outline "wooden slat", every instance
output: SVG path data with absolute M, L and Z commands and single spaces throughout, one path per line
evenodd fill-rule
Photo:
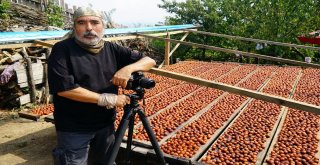
M 145 38 L 145 37 L 134 35 L 126 35 L 128 36 L 124 36 L 112 37 L 104 38 L 105 41 L 114 41 L 121 40 L 132 39 L 141 38 Z M 173 32 L 169 32 L 170 35 L 176 34 L 185 33 L 184 31 L 171 31 Z M 167 33 L 156 33 L 154 34 L 149 34 L 152 36 L 165 36 Z
M 17 79 L 17 82 L 20 88 L 26 87 L 28 86 L 28 82 L 27 73 L 25 66 L 22 64 L 15 66 L 15 68 L 14 68 Z M 40 84 L 44 82 L 44 76 L 43 71 L 44 73 L 43 65 L 40 63 L 33 63 L 32 66 L 34 79 L 34 83 L 36 84 Z
M 17 61 L 22 59 L 23 58 L 22 55 L 16 52 L 15 54 L 9 57 L 6 61 L 11 64 Z
M 17 66 L 16 65 L 15 70 L 17 78 L 17 83 L 23 83 L 28 81 L 26 67 L 23 65 L 21 64 Z M 43 65 L 40 63 L 33 63 L 32 65 L 33 75 L 35 80 L 42 80 L 43 78 Z
M 271 95 L 264 93 L 258 92 L 251 90 L 237 87 L 221 83 L 206 80 L 185 75 L 163 70 L 161 69 L 153 68 L 149 71 L 152 73 L 163 76 L 180 80 L 188 82 L 195 84 L 209 87 L 213 88 L 218 89 L 232 93 L 238 94 L 250 97 L 268 102 L 274 103 L 280 105 L 286 106 L 292 108 L 305 111 L 310 112 L 317 114 L 320 114 L 320 106 L 318 106 L 306 103 L 293 100 L 277 96 Z
M 212 36 L 222 37 L 231 39 L 235 39 L 245 41 L 249 41 L 258 43 L 262 43 L 274 45 L 289 47 L 293 47 L 305 49 L 318 50 L 320 50 L 320 47 L 315 47 L 302 45 L 286 43 L 271 41 L 258 39 L 248 38 L 237 36 L 228 35 L 215 33 L 200 31 L 198 31 L 186 29 L 185 31 L 192 32 L 194 33 L 207 35 Z
M 19 85 L 23 83 L 26 83 L 28 80 L 28 76 L 27 78 L 26 72 L 23 74 L 19 74 L 19 76 L 18 74 L 19 78 L 17 82 Z M 42 83 L 43 79 L 43 73 L 37 71 L 37 73 L 34 72 L 33 74 L 34 76 L 34 81 L 40 80 Z
M 36 121 L 41 118 L 39 117 L 41 116 L 37 115 L 24 112 L 20 112 L 18 113 L 19 117 L 20 117 L 32 120 Z
M 268 60 L 281 62 L 291 64 L 303 66 L 307 67 L 320 68 L 320 65 L 318 64 L 309 63 L 293 60 L 276 57 L 275 57 L 264 55 L 253 53 L 246 52 L 234 50 L 223 48 L 212 46 L 211 46 L 200 44 L 190 42 L 175 40 L 166 38 L 156 37 L 148 35 L 137 33 L 137 35 L 142 36 L 149 38 L 161 40 L 168 41 L 175 43 L 180 43 L 186 45 L 199 47 L 197 48 L 203 48 L 211 50 L 234 54 L 240 54 L 244 56 L 252 57 L 257 58 L 264 59 Z
M 28 86 L 28 84 L 29 83 L 26 82 L 18 84 L 20 88 L 23 88 Z M 34 83 L 37 85 L 38 84 L 44 83 L 43 79 L 37 79 L 35 81 L 34 79 Z
M 45 117 L 44 120 L 44 121 L 54 123 L 54 116 L 53 115 L 49 115 Z
M 47 47 L 51 47 L 56 43 L 60 41 L 61 40 L 53 40 L 45 41 L 35 40 L 34 43 L 37 44 Z
M 30 94 L 25 94 L 27 95 L 23 95 L 18 98 L 19 104 L 19 105 L 23 105 L 29 103 L 30 103 L 31 99 L 30 98 Z
M 130 35 L 128 36 L 123 36 L 113 37 L 103 38 L 103 40 L 108 41 L 114 41 L 123 40 L 132 39 L 143 38 L 145 37 L 138 37 L 135 35 Z
M 165 32 L 161 33 L 150 34 L 148 35 L 155 36 L 166 36 L 167 34 L 167 32 Z M 168 33 L 171 35 L 183 33 L 186 33 L 183 31 L 169 31 Z M 132 33 L 135 34 L 136 36 L 136 33 Z
M 0 49 L 13 49 L 25 47 L 41 47 L 43 46 L 35 43 L 23 43 L 21 44 L 12 44 L 0 45 Z

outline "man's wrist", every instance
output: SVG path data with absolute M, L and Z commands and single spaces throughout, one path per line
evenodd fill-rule
M 106 93 L 102 93 L 104 94 L 100 94 L 98 100 L 97 105 L 107 107 L 109 109 L 114 108 L 116 104 L 117 99 L 117 95 L 116 94 Z

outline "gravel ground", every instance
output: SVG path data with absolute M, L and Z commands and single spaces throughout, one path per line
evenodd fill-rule
M 0 165 L 45 165 L 52 164 L 52 160 L 51 153 L 56 144 L 54 124 L 43 121 L 34 121 L 26 119 L 19 118 L 16 112 L 13 112 L 0 110 Z

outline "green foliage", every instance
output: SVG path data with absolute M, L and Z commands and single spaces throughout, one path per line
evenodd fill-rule
M 158 6 L 175 15 L 166 19 L 166 24 L 197 24 L 203 27 L 198 30 L 210 32 L 267 40 L 287 43 L 304 44 L 298 41 L 296 37 L 316 30 L 320 27 L 320 1 L 308 0 L 287 1 L 269 0 L 188 0 L 185 2 L 179 2 L 166 0 L 162 0 L 162 4 Z M 213 37 L 201 35 L 194 35 L 186 37 L 191 41 L 198 43 L 233 49 L 286 58 L 298 60 L 304 60 L 304 56 L 312 57 L 314 61 L 319 61 L 319 52 L 314 51 L 262 44 L 263 49 L 256 50 L 257 43 L 250 42 L 246 42 L 218 37 Z M 184 55 L 177 55 L 180 56 L 191 54 L 192 58 L 203 60 L 210 60 L 215 59 L 220 60 L 231 59 L 225 53 L 219 52 L 196 50 L 198 48 L 184 48 L 185 51 L 188 50 L 188 54 L 182 50 L 174 54 L 184 52 Z M 195 55 L 199 52 L 201 55 Z
M 163 41 L 158 40 L 153 40 L 150 44 L 152 47 L 156 47 L 157 48 L 159 52 L 164 52 L 164 49 L 165 45 Z
M 46 14 L 48 19 L 48 23 L 49 25 L 59 27 L 63 27 L 64 25 L 64 17 L 63 13 L 64 13 L 61 7 L 54 4 L 55 3 L 51 0 L 50 0 L 48 5 L 46 9 Z
M 3 19 L 7 19 L 9 18 L 8 9 L 10 9 L 11 3 L 6 0 L 2 0 L 0 4 L 0 18 Z
M 24 111 L 30 109 L 28 110 L 36 108 L 38 106 L 34 103 L 28 103 L 24 105 L 21 105 L 17 108 L 15 108 L 11 111 L 18 111 L 16 112 Z

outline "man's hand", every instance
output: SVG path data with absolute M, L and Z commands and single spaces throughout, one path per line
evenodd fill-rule
M 123 107 L 127 104 L 130 104 L 130 98 L 128 96 L 124 95 L 118 95 L 117 100 L 115 106 L 118 107 Z
M 143 57 L 143 58 L 132 64 L 126 66 L 116 72 L 112 80 L 112 83 L 117 86 L 122 86 L 120 87 L 125 88 L 129 79 L 130 79 L 132 73 L 138 71 L 147 71 L 151 69 L 152 67 L 156 65 L 156 62 L 152 59 L 148 57 Z
M 130 98 L 128 96 L 124 95 L 119 95 L 108 93 L 104 93 L 100 95 L 98 99 L 98 103 L 96 103 L 100 106 L 104 106 L 108 109 L 109 109 L 116 107 L 123 107 L 127 104 L 130 104 Z
M 130 79 L 132 72 L 129 68 L 130 67 L 125 67 L 116 72 L 112 79 L 112 83 L 117 86 L 122 86 L 120 87 L 125 88 L 129 79 Z

